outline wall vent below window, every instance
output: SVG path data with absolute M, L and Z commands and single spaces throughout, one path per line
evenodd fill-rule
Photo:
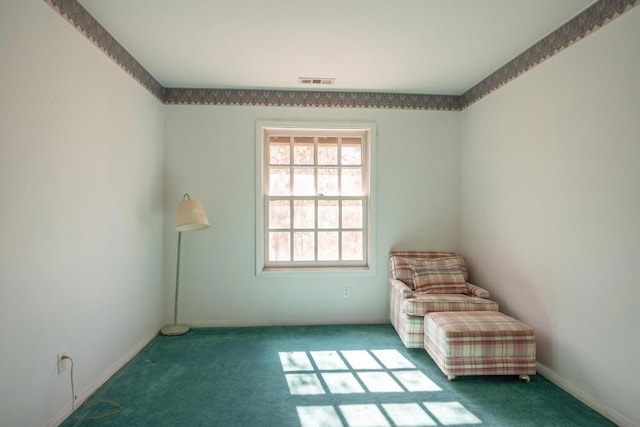
M 335 83 L 335 78 L 331 78 L 309 77 L 299 77 L 298 82 L 299 80 L 299 84 L 321 85 L 331 85 Z

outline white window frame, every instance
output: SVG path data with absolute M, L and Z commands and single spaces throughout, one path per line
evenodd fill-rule
M 354 274 L 371 273 L 375 271 L 375 176 L 374 172 L 376 127 L 375 123 L 367 122 L 290 122 L 257 120 L 256 125 L 256 163 L 257 167 L 256 182 L 256 274 L 285 272 L 290 273 L 294 272 L 315 273 L 339 272 L 341 274 Z M 308 262 L 295 261 L 285 262 L 268 262 L 268 255 L 268 171 L 269 166 L 268 135 L 282 132 L 298 135 L 363 135 L 362 161 L 364 194 L 363 243 L 364 260 L 355 262 L 349 261 L 324 262 L 320 261 Z M 322 199 L 317 195 L 310 197 L 306 196 L 294 197 L 301 199 Z M 349 199 L 345 195 L 338 198 Z

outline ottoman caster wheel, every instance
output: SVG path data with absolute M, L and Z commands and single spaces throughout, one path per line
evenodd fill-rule
M 529 375 L 520 375 L 519 377 L 520 381 L 527 383 L 531 382 L 530 381 L 530 379 Z
M 447 375 L 447 379 L 450 381 L 455 381 L 456 377 L 455 375 Z

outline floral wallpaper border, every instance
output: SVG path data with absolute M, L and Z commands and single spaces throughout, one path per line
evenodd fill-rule
M 576 42 L 590 34 L 639 4 L 640 0 L 600 0 L 510 61 L 461 95 L 443 95 L 366 92 L 275 90 L 243 89 L 219 89 L 165 88 L 85 9 L 75 0 L 44 0 L 66 19 L 137 81 L 163 103 L 168 104 L 272 106 L 364 108 L 373 108 L 458 111 L 465 108 Z

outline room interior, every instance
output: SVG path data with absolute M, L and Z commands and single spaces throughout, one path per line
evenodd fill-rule
M 511 32 L 525 31 L 534 39 L 503 38 L 525 44 L 486 50 L 458 64 L 465 71 L 445 80 L 447 68 L 429 67 L 422 72 L 433 86 L 406 86 L 399 73 L 385 76 L 386 91 L 367 79 L 325 89 L 271 86 L 266 79 L 242 88 L 231 80 L 182 86 L 169 75 L 156 74 L 143 58 L 138 65 L 82 14 L 70 14 L 81 4 L 99 15 L 99 1 L 13 1 L 0 2 L 2 70 L 0 184 L 5 205 L 1 212 L 0 293 L 1 385 L 0 422 L 9 425 L 58 425 L 70 412 L 68 376 L 57 374 L 56 357 L 62 352 L 74 357 L 76 390 L 82 402 L 157 335 L 161 327 L 172 319 L 176 247 L 175 208 L 186 191 L 204 203 L 212 227 L 184 235 L 180 301 L 181 321 L 193 327 L 387 323 L 387 259 L 390 249 L 430 249 L 460 252 L 469 266 L 471 281 L 489 290 L 503 311 L 533 326 L 537 338 L 538 372 L 617 424 L 627 426 L 640 425 L 640 411 L 634 398 L 640 352 L 635 326 L 640 320 L 636 305 L 640 295 L 632 274 L 640 256 L 639 192 L 640 82 L 636 74 L 640 64 L 640 12 L 636 1 L 568 1 L 544 27 L 528 28 L 524 22 L 512 22 Z M 376 217 L 374 263 L 368 273 L 260 274 L 255 269 L 256 176 L 255 125 L 257 120 L 375 122 L 377 130 L 375 176 Z M 611 15 L 589 21 L 583 35 L 538 58 L 529 47 L 575 16 L 595 16 L 605 9 Z M 366 51 L 364 67 L 390 62 Z M 498 0 L 486 4 L 530 14 L 524 3 L 513 9 Z M 543 17 L 558 2 L 542 2 Z M 174 52 L 188 41 L 175 37 Z M 225 55 L 240 56 L 233 43 Z M 203 77 L 184 65 L 194 79 Z

